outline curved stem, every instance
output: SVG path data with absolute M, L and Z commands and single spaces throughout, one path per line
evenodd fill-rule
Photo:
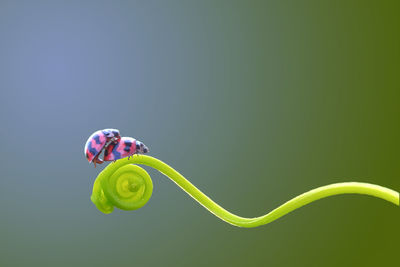
M 213 201 L 187 180 L 178 172 L 163 162 L 153 157 L 142 155 L 130 157 L 132 159 L 124 159 L 118 160 L 116 164 L 111 164 L 104 170 L 105 174 L 115 169 L 127 164 L 142 164 L 156 169 L 168 177 L 180 187 L 195 200 L 216 216 L 224 221 L 236 226 L 250 228 L 255 227 L 269 223 L 277 219 L 294 210 L 319 199 L 335 195 L 346 194 L 361 194 L 368 195 L 383 199 L 399 206 L 399 192 L 380 186 L 366 183 L 350 182 L 338 183 L 320 187 L 309 191 L 298 196 L 290 200 L 263 216 L 252 218 L 246 218 L 238 216 L 226 210 Z

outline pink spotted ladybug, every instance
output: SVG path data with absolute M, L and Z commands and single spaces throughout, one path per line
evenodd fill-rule
M 148 147 L 141 142 L 130 137 L 122 137 L 118 142 L 109 144 L 105 149 L 104 156 L 104 161 L 114 161 L 122 158 L 129 157 L 135 154 L 144 154 L 148 152 L 150 152 L 149 151 Z
M 111 143 L 117 143 L 121 139 L 120 135 L 119 130 L 115 129 L 103 129 L 105 130 L 100 130 L 93 133 L 88 139 L 85 145 L 84 152 L 87 159 L 89 163 L 93 163 L 96 168 L 96 163 L 102 164 L 104 161 L 98 157 L 104 149 Z

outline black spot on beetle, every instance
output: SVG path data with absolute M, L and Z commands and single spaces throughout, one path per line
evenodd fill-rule
M 98 135 L 97 134 L 94 138 L 94 140 L 95 140 L 97 144 L 101 144 L 100 140 L 100 136 Z
M 117 143 L 113 149 L 111 153 L 114 155 L 114 159 L 116 160 L 121 158 L 121 153 L 118 152 L 117 149 L 119 147 L 120 143 Z
M 121 158 L 121 153 L 118 152 L 118 151 L 114 151 L 112 152 L 114 156 L 115 161 L 117 159 L 119 159 Z
M 111 132 L 108 130 L 103 130 L 102 133 L 106 136 L 108 137 L 109 136 Z
M 127 140 L 125 142 L 124 140 L 124 144 L 128 147 L 131 147 L 132 143 L 132 142 Z
M 127 140 L 125 141 L 124 142 L 125 146 L 124 151 L 129 152 L 131 150 L 132 142 Z
M 91 155 L 93 155 L 94 158 L 100 151 L 99 152 L 96 148 L 92 147 L 92 143 L 90 142 L 88 146 L 88 150 Z M 87 152 L 87 157 L 89 157 L 88 153 Z
M 98 151 L 94 148 L 90 148 L 89 151 L 93 156 L 96 156 L 98 153 Z

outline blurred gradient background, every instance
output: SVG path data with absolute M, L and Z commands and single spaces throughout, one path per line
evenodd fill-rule
M 0 167 L 0 266 L 362 266 L 387 266 L 399 263 L 400 209 L 387 202 L 367 196 L 354 195 L 338 196 L 321 200 L 294 212 L 269 225 L 253 229 L 241 229 L 222 222 L 194 201 L 167 178 L 147 167 L 154 183 L 153 197 L 144 208 L 131 212 L 117 210 L 108 216 L 99 212 L 89 199 L 94 179 L 104 166 L 94 169 L 83 156 L 83 147 L 88 136 L 96 130 L 112 127 L 119 129 L 123 135 L 137 138 L 150 147 L 150 154 L 170 164 L 219 204 L 238 215 L 252 217 L 262 215 L 295 196 L 316 187 L 336 182 L 351 181 L 368 182 L 400 190 L 400 64 L 400 1 L 377 1 L 373 4 L 362 1 L 33 1 L 0 1 Z

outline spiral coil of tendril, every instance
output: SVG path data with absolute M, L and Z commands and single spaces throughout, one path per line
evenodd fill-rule
M 95 203 L 98 209 L 104 213 L 112 213 L 114 206 L 123 210 L 135 210 L 140 208 L 147 203 L 151 196 L 153 188 L 153 183 L 148 173 L 142 168 L 136 165 L 128 164 L 121 164 L 118 160 L 118 165 L 109 165 L 98 177 L 95 182 L 91 199 L 93 203 Z
M 244 218 L 231 213 L 220 206 L 203 193 L 175 170 L 163 162 L 153 157 L 143 155 L 135 156 L 129 159 L 125 158 L 108 165 L 97 177 L 94 184 L 91 199 L 100 211 L 107 214 L 112 212 L 115 207 L 124 210 L 135 210 L 144 206 L 148 201 L 152 195 L 153 185 L 152 181 L 148 173 L 142 168 L 134 164 L 142 164 L 156 169 L 168 177 L 180 187 L 195 200 L 212 213 L 224 221 L 236 226 L 249 228 L 264 225 L 273 221 L 296 209 L 319 199 L 335 195 L 344 194 L 361 194 L 373 196 L 391 202 L 399 207 L 399 192 L 380 186 L 366 183 L 350 182 L 338 183 L 320 187 L 309 191 L 298 196 L 290 200 L 263 216 L 252 218 Z

